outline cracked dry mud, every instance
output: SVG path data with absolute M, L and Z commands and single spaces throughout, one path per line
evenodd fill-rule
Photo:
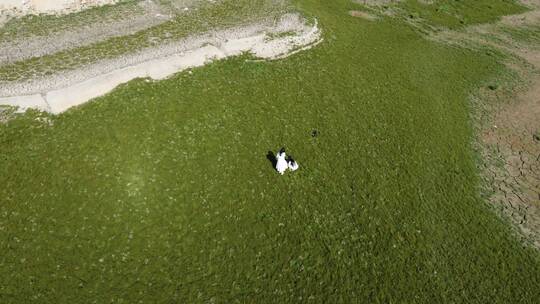
M 501 44 L 491 42 L 490 45 L 511 53 L 525 61 L 528 67 L 517 67 L 519 74 L 525 74 L 529 82 L 525 89 L 519 90 L 506 101 L 493 107 L 490 111 L 489 123 L 484 126 L 480 134 L 480 139 L 483 146 L 483 153 L 486 165 L 485 170 L 485 177 L 493 193 L 489 201 L 512 221 L 519 229 L 526 240 L 540 249 L 540 49 L 537 43 L 526 44 L 512 40 L 512 38 L 497 31 L 497 24 L 490 28 L 486 25 L 481 28 L 483 34 L 497 35 Z M 540 5 L 526 14 L 505 17 L 500 23 L 507 26 L 524 27 L 538 26 L 540 22 Z
M 509 94 L 503 93 L 503 99 L 501 103 L 499 88 L 493 87 L 481 93 L 480 107 L 487 107 L 487 117 L 480 118 L 478 138 L 484 162 L 483 176 L 487 182 L 484 186 L 491 194 L 488 201 L 520 231 L 524 240 L 540 249 L 540 42 L 534 39 L 529 41 L 514 38 L 507 30 L 511 29 L 534 31 L 540 27 L 540 3 L 536 0 L 522 0 L 523 4 L 532 10 L 522 14 L 503 17 L 498 23 L 473 25 L 460 30 L 433 30 L 422 24 L 412 24 L 429 33 L 428 38 L 443 43 L 476 49 L 487 47 L 496 49 L 513 57 L 518 62 L 508 62 L 509 67 L 514 69 L 528 85 L 524 88 L 522 86 Z
M 488 180 L 494 192 L 491 201 L 518 226 L 524 234 L 536 247 L 540 248 L 540 139 L 538 135 L 540 131 L 540 77 L 536 76 L 531 86 L 527 91 L 519 93 L 515 101 L 503 105 L 495 111 L 491 126 L 482 132 L 481 138 L 487 149 L 485 154 L 488 164 L 486 172 Z

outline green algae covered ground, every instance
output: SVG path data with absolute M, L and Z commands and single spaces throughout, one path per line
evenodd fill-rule
M 472 147 L 473 133 L 468 96 L 506 71 L 491 53 L 473 52 L 428 41 L 403 22 L 389 18 L 373 22 L 350 16 L 347 11 L 361 7 L 348 1 L 298 0 L 297 7 L 307 15 L 317 17 L 326 40 L 316 48 L 276 62 L 256 62 L 245 56 L 215 63 L 159 82 L 133 81 L 106 96 L 57 116 L 30 112 L 0 126 L 0 303 L 485 303 L 536 303 L 540 297 L 540 254 L 518 242 L 509 225 L 501 220 L 480 197 L 477 159 Z M 274 171 L 265 155 L 284 146 L 297 158 L 301 170 L 281 177 Z

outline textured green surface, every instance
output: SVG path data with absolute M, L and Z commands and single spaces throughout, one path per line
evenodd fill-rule
M 346 14 L 357 6 L 346 1 L 298 0 L 299 9 L 318 18 L 326 41 L 313 50 L 274 62 L 249 62 L 243 57 L 220 62 L 157 83 L 136 80 L 95 101 L 55 117 L 31 112 L 0 127 L 0 302 L 6 303 L 245 303 L 536 303 L 540 297 L 540 258 L 537 252 L 521 247 L 507 225 L 479 199 L 479 179 L 471 144 L 468 95 L 504 71 L 493 56 L 444 46 L 425 40 L 404 24 L 388 19 L 374 23 Z M 299 171 L 281 177 L 273 170 L 265 154 L 286 146 L 302 166 Z M 316 138 L 310 136 L 314 128 L 320 132 Z

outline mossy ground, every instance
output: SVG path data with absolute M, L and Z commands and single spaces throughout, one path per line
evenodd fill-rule
M 469 96 L 506 71 L 503 65 L 486 53 L 446 46 L 427 40 L 401 21 L 389 18 L 374 22 L 352 17 L 347 13 L 359 7 L 348 1 L 297 0 L 297 6 L 304 14 L 317 17 L 326 41 L 314 49 L 280 61 L 254 62 L 241 57 L 215 63 L 159 82 L 133 81 L 108 95 L 55 117 L 32 111 L 0 127 L 0 247 L 0 298 L 3 303 L 39 302 L 46 303 L 110 302 L 115 303 L 169 302 L 372 303 L 535 303 L 540 297 L 540 254 L 518 242 L 507 223 L 501 220 L 480 197 L 478 171 L 471 142 L 473 138 Z M 302 169 L 280 177 L 273 169 L 265 154 L 284 146 L 296 157 Z

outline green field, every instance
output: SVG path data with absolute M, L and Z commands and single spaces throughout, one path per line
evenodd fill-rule
M 473 145 L 470 96 L 507 72 L 496 56 L 430 42 L 399 19 L 385 18 L 375 22 L 349 16 L 348 11 L 362 7 L 346 0 L 298 0 L 296 5 L 305 15 L 317 17 L 326 41 L 313 49 L 276 62 L 253 62 L 246 56 L 219 62 L 158 82 L 134 81 L 97 100 L 57 116 L 30 112 L 0 126 L 0 303 L 538 303 L 540 299 L 540 253 L 521 244 L 508 223 L 499 218 L 480 196 L 481 181 Z M 284 146 L 297 158 L 301 170 L 281 177 L 274 171 L 266 155 Z M 511 13 L 522 8 L 510 4 L 497 10 L 497 15 Z M 468 10 L 484 6 L 488 1 L 464 1 Z

